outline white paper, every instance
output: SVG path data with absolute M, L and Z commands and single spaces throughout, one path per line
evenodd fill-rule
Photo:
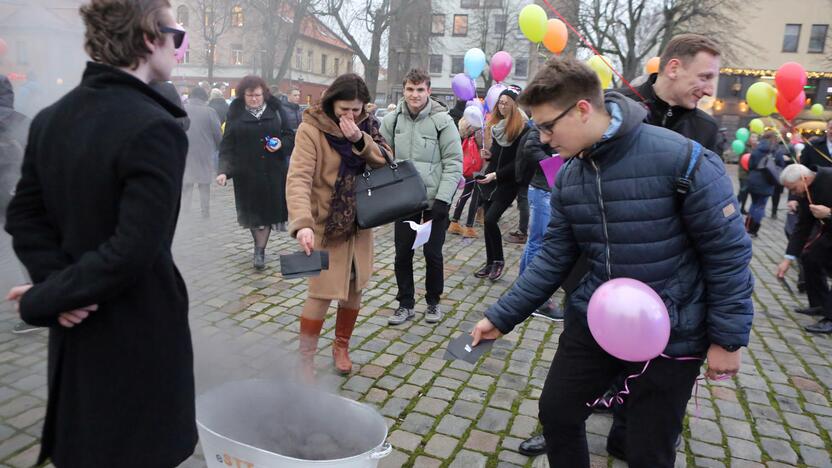
M 416 237 L 413 244 L 412 249 L 414 250 L 423 245 L 427 243 L 430 237 L 432 226 L 432 219 L 422 224 L 418 224 L 412 221 L 406 221 L 415 232 L 416 230 Z

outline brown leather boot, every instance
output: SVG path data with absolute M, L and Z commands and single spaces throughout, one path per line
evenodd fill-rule
M 324 321 L 306 318 L 301 315 L 300 322 L 300 326 L 299 345 L 298 349 L 299 355 L 297 372 L 299 377 L 304 383 L 311 384 L 315 384 L 314 356 L 316 352 L 319 338 Z
M 343 308 L 339 306 L 337 311 L 336 320 L 335 338 L 332 345 L 332 351 L 335 367 L 337 371 L 343 374 L 347 374 L 351 372 L 352 368 L 352 363 L 348 354 L 349 342 L 351 336 L 356 322 L 359 311 L 358 309 L 353 309 Z

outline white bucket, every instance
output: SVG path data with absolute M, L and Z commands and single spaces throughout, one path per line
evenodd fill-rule
M 207 466 L 211 468 L 304 468 L 309 467 L 376 468 L 380 459 L 391 453 L 393 447 L 386 441 L 387 429 L 385 421 L 376 410 L 366 405 L 310 387 L 270 380 L 244 380 L 226 383 L 199 396 L 196 402 L 198 431 Z M 331 453 L 340 453 L 340 457 L 320 459 L 324 451 L 319 451 L 315 459 L 291 456 L 304 452 L 304 447 L 332 447 Z M 323 438 L 327 443 L 318 443 Z

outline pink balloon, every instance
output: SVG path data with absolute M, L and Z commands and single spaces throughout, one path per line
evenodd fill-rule
M 500 95 L 507 87 L 502 84 L 498 83 L 491 86 L 488 91 L 486 95 L 485 102 L 487 112 L 492 112 L 495 108 Z
M 187 52 L 189 45 L 189 34 L 190 33 L 186 32 L 183 39 L 181 46 L 175 50 L 175 56 L 178 62 L 183 62 L 185 57 L 185 53 Z M 180 24 L 179 28 L 184 29 Z
M 588 305 L 588 324 L 591 332 L 597 343 L 607 352 L 617 358 L 633 362 L 647 361 L 660 355 L 667 345 L 670 335 L 670 320 L 665 304 L 659 295 L 651 288 L 640 281 L 628 278 L 616 278 L 601 285 L 593 294 Z
M 499 51 L 492 56 L 490 64 L 491 77 L 498 83 L 504 80 L 508 76 L 511 71 L 513 60 L 510 54 L 504 51 Z

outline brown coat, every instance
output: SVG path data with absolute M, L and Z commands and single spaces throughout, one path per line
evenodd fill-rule
M 321 245 L 326 221 L 328 217 L 331 199 L 342 159 L 325 138 L 325 134 L 344 137 L 338 125 L 318 107 L 306 109 L 296 135 L 295 146 L 291 159 L 287 179 L 286 194 L 290 225 L 289 232 L 293 238 L 301 228 L 311 228 L 315 235 L 315 249 L 329 251 L 329 269 L 322 272 L 320 276 L 310 278 L 308 296 L 315 299 L 348 300 L 351 264 L 355 263 L 355 288 L 360 291 L 368 284 L 373 268 L 373 230 L 360 230 L 349 240 L 338 242 L 331 242 L 325 247 Z M 354 152 L 373 167 L 379 167 L 385 163 L 382 153 L 369 135 L 364 133 L 364 150 Z M 364 113 L 359 122 L 369 117 Z

